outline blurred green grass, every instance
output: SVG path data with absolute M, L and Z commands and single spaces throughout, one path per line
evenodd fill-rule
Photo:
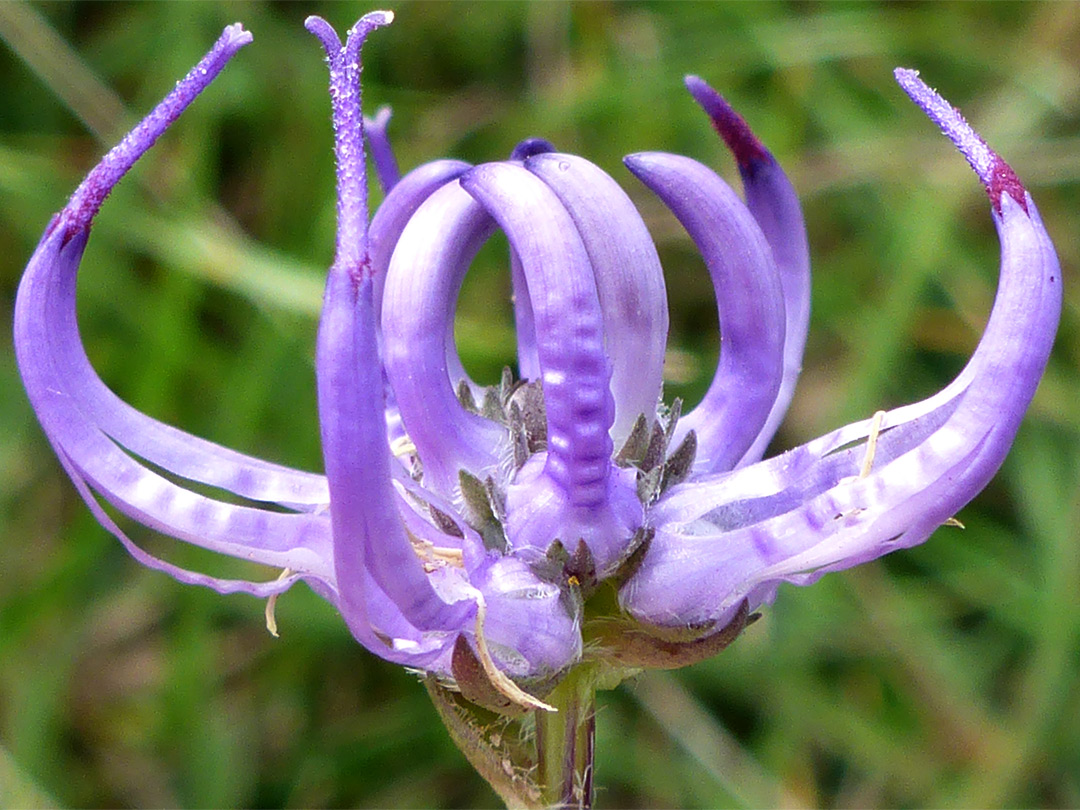
M 662 253 L 672 306 L 672 393 L 695 399 L 707 383 L 718 348 L 709 282 L 684 233 L 619 164 L 624 153 L 654 148 L 692 155 L 734 178 L 730 160 L 680 84 L 684 73 L 699 73 L 725 94 L 784 163 L 804 200 L 815 270 L 811 334 L 801 387 L 776 446 L 782 447 L 943 386 L 974 345 L 993 296 L 998 249 L 984 196 L 964 162 L 891 82 L 894 65 L 920 68 L 1014 167 L 1036 198 L 1066 268 L 1066 313 L 1047 376 L 1002 473 L 961 516 L 967 530 L 943 529 L 926 545 L 802 589 L 786 588 L 758 624 L 720 657 L 675 674 L 648 674 L 601 698 L 597 772 L 600 806 L 1080 807 L 1080 403 L 1076 213 L 1080 199 L 1080 6 L 1073 4 L 396 3 L 397 20 L 365 48 L 365 102 L 394 105 L 393 139 L 403 168 L 443 155 L 479 162 L 504 157 L 521 137 L 539 134 L 611 171 L 640 205 Z M 256 38 L 117 190 L 102 212 L 82 269 L 80 319 L 89 354 L 105 380 L 137 407 L 206 437 L 290 464 L 319 470 L 311 360 L 322 275 L 333 245 L 333 173 L 324 63 L 302 20 L 319 12 L 342 30 L 367 6 L 316 3 L 0 5 L 0 162 L 0 320 L 9 323 L 17 279 L 45 224 L 101 153 L 187 71 L 226 24 L 240 19 Z M 328 606 L 300 588 L 279 602 L 280 640 L 266 635 L 260 602 L 190 589 L 136 565 L 90 517 L 55 461 L 21 391 L 6 329 L 0 343 L 0 806 L 492 806 L 496 800 L 453 748 L 415 679 L 363 652 Z M 489 380 L 514 354 L 504 257 L 496 245 L 476 262 L 459 304 L 458 342 L 468 369 Z M 146 538 L 178 560 L 209 565 L 206 555 Z

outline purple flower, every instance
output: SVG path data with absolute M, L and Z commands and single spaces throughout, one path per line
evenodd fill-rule
M 1002 462 L 1046 364 L 1061 307 L 1060 267 L 1033 202 L 1012 171 L 914 71 L 896 70 L 897 81 L 964 154 L 988 192 L 1002 251 L 1000 288 L 985 333 L 967 366 L 947 388 L 927 400 L 877 414 L 766 461 L 760 460 L 792 397 L 809 323 L 809 262 L 804 225 L 793 188 L 772 156 L 724 100 L 697 77 L 686 84 L 738 160 L 746 202 L 703 164 L 668 153 L 627 156 L 627 168 L 671 209 L 698 246 L 714 283 L 723 340 L 717 373 L 702 401 L 687 413 L 661 397 L 668 318 L 661 265 L 643 221 L 616 182 L 592 164 L 537 139 L 523 142 L 508 160 L 476 166 L 443 159 L 400 175 L 386 136 L 387 110 L 365 124 L 360 105 L 360 48 L 367 35 L 393 16 L 377 11 L 360 19 L 344 45 L 323 19 L 307 20 L 328 54 L 337 167 L 338 233 L 317 339 L 316 376 L 325 476 L 294 470 L 234 452 L 158 422 L 123 403 L 99 380 L 82 349 L 75 316 L 76 275 L 94 216 L 117 181 L 251 37 L 239 24 L 228 27 L 208 55 L 87 177 L 47 228 L 20 284 L 15 314 L 15 348 L 26 390 L 55 452 L 94 515 L 139 561 L 187 582 L 271 599 L 301 579 L 339 609 L 355 639 L 378 656 L 422 671 L 484 706 L 548 708 L 540 698 L 580 661 L 614 668 L 678 666 L 711 654 L 730 642 L 784 581 L 798 585 L 924 540 L 984 487 Z M 473 255 L 497 227 L 509 238 L 520 372 L 487 389 L 469 379 L 454 350 L 452 324 L 456 295 Z M 185 542 L 283 570 L 270 582 L 224 580 L 178 568 L 141 551 L 109 517 L 98 498 L 130 518 Z M 387 195 L 368 222 L 365 137 Z M 220 500 L 178 480 L 231 492 Z

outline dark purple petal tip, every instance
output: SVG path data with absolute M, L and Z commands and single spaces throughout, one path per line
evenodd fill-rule
M 524 139 L 524 140 L 517 144 L 513 150 L 510 157 L 510 161 L 522 161 L 527 159 L 536 155 L 557 152 L 556 147 L 549 141 L 543 138 L 535 137 Z
M 1026 190 L 1010 166 L 994 152 L 970 126 L 958 110 L 951 105 L 939 94 L 920 79 L 918 71 L 905 68 L 895 68 L 894 75 L 901 87 L 954 144 L 965 157 L 976 173 L 986 189 L 995 211 L 1001 213 L 1001 195 L 1006 192 L 1027 211 Z
M 726 100 L 703 80 L 697 76 L 689 75 L 684 78 L 685 85 L 690 93 L 710 118 L 714 127 L 721 136 L 735 158 L 741 170 L 751 172 L 762 163 L 772 164 L 774 160 L 771 154 L 754 134 L 743 118 L 731 107 Z

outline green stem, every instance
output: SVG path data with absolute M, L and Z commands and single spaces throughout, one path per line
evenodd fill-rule
M 596 680 L 592 668 L 578 666 L 544 699 L 556 708 L 557 712 L 535 710 L 537 759 L 537 780 L 544 804 L 550 808 L 580 808 L 586 810 L 592 807 L 595 742 L 595 702 Z

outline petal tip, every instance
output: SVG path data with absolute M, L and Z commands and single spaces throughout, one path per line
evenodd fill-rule
M 554 145 L 549 141 L 540 137 L 531 137 L 523 140 L 516 145 L 511 153 L 510 160 L 515 161 L 519 160 L 526 161 L 530 158 L 542 154 L 553 153 L 557 151 Z
M 651 163 L 650 158 L 653 153 L 647 152 L 637 152 L 623 157 L 623 164 L 634 175 L 640 177 L 641 172 L 647 171 Z
M 244 30 L 242 23 L 236 22 L 226 27 L 223 32 L 222 37 L 229 46 L 238 48 L 248 44 L 253 41 L 253 36 L 251 32 Z
M 710 118 L 714 128 L 719 133 L 738 164 L 741 171 L 753 171 L 756 167 L 774 162 L 772 155 L 755 135 L 745 121 L 718 92 L 702 79 L 694 75 L 687 75 L 684 79 L 684 84 L 695 100 Z
M 697 98 L 697 93 L 701 92 L 703 88 L 708 86 L 707 85 L 702 78 L 694 74 L 688 74 L 684 76 L 684 84 L 688 91 Z
M 894 71 L 895 80 L 909 96 L 954 144 L 967 160 L 984 186 L 996 212 L 1001 213 L 1001 195 L 1006 192 L 1027 211 L 1027 193 L 1013 170 L 971 127 L 960 112 L 921 79 L 918 70 L 898 67 Z
M 373 126 L 382 128 L 386 128 L 392 118 L 393 113 L 392 106 L 384 104 L 378 108 L 370 119 L 365 119 L 366 126 Z
M 311 15 L 304 19 L 304 26 L 309 32 L 316 33 L 316 30 L 329 27 L 329 23 L 323 18 L 317 15 Z

